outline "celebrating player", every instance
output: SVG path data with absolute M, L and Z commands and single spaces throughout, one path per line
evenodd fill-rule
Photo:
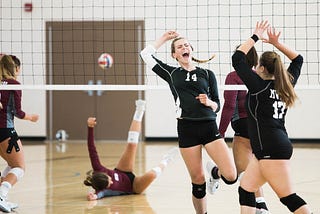
M 237 73 L 248 89 L 247 102 L 249 134 L 251 145 L 254 155 L 251 159 L 240 182 L 239 193 L 239 200 L 241 207 L 241 213 L 252 214 L 256 213 L 256 206 L 255 193 L 264 183 L 268 182 L 280 199 L 283 204 L 287 206 L 290 211 L 297 214 L 311 214 L 305 201 L 294 192 L 290 175 L 289 170 L 290 159 L 292 155 L 293 149 L 292 145 L 288 137 L 284 124 L 284 119 L 288 108 L 293 106 L 297 96 L 293 88 L 297 81 L 300 74 L 303 61 L 303 57 L 279 41 L 280 32 L 270 27 L 268 21 L 262 21 L 257 23 L 252 37 L 242 44 L 232 56 L 232 63 Z M 291 60 L 290 66 L 286 70 L 279 55 L 273 51 L 266 51 L 260 57 L 256 68 L 256 72 L 252 72 L 252 67 L 247 64 L 245 59 L 248 52 L 255 44 L 259 39 L 274 46 Z M 264 38 L 263 33 L 267 30 L 268 38 Z
M 193 49 L 187 39 L 180 37 L 178 33 L 174 31 L 167 31 L 152 45 L 148 45 L 140 54 L 142 58 L 153 71 L 168 83 L 175 100 L 178 123 L 178 134 L 180 151 L 190 175 L 192 184 L 192 201 L 197 214 L 203 214 L 207 212 L 206 195 L 206 184 L 204 172 L 202 164 L 202 148 L 204 147 L 210 157 L 217 165 L 216 167 L 211 161 L 206 165 L 210 175 L 208 186 L 209 193 L 213 193 L 217 189 L 220 176 L 226 184 L 234 184 L 237 180 L 237 175 L 235 165 L 228 147 L 219 133 L 216 122 L 216 114 L 219 110 L 220 103 L 218 95 L 217 84 L 216 79 L 212 71 L 195 66 L 191 60 L 195 60 L 192 56 Z M 174 67 L 162 62 L 154 56 L 157 49 L 172 38 L 171 48 L 171 56 L 179 63 L 180 67 Z
M 224 104 L 222 110 L 221 118 L 219 126 L 219 130 L 220 134 L 224 137 L 228 126 L 231 121 L 232 130 L 234 130 L 234 134 L 232 142 L 232 147 L 233 153 L 238 175 L 242 173 L 246 168 L 252 156 L 252 151 L 249 138 L 248 132 L 247 117 L 247 113 L 245 107 L 246 98 L 247 90 L 224 90 Z M 265 200 L 263 196 L 262 187 L 255 193 L 256 199 L 256 204 L 257 210 L 256 214 L 268 214 L 268 209 Z M 253 46 L 248 52 L 245 59 L 249 67 L 253 69 L 257 66 L 258 62 L 258 55 L 255 48 Z M 243 85 L 242 81 L 235 71 L 231 71 L 227 76 L 225 82 L 226 85 Z

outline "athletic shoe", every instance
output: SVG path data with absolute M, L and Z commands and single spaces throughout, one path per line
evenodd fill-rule
M 146 105 L 146 101 L 144 100 L 139 99 L 135 101 L 136 109 L 137 110 L 145 111 Z
M 256 214 L 271 214 L 268 210 L 262 209 L 258 209 L 257 207 L 256 212 Z
M 179 149 L 176 147 L 171 148 L 165 155 L 164 154 L 162 159 L 161 162 L 162 163 L 165 165 L 167 165 L 173 162 L 175 158 L 178 154 L 179 153 Z
M 0 196 L 0 210 L 4 212 L 11 212 L 11 208 L 10 206 L 4 197 Z
M 256 214 L 269 214 L 269 212 L 267 208 L 267 206 L 264 200 L 264 198 L 260 197 L 256 198 L 257 201 L 256 202 Z
M 11 207 L 9 208 L 14 209 L 18 208 L 18 204 L 16 203 L 11 202 L 7 201 L 7 204 Z
M 212 170 L 217 167 L 212 161 L 208 161 L 206 165 L 207 172 L 209 173 L 209 178 L 207 182 L 206 181 L 207 186 L 207 190 L 210 194 L 214 194 L 217 190 L 219 186 L 219 179 L 214 179 L 212 176 Z

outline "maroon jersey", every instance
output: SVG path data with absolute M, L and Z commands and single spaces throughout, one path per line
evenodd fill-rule
M 94 139 L 93 128 L 89 127 L 88 128 L 88 140 L 87 144 L 91 163 L 94 173 L 97 172 L 102 172 L 108 174 L 112 179 L 113 183 L 109 188 L 104 190 L 97 193 L 98 198 L 100 198 L 110 196 L 122 195 L 129 194 L 133 194 L 132 183 L 130 179 L 126 173 L 118 170 L 116 169 L 112 170 L 107 168 L 100 163 L 99 157 L 94 143 Z
M 219 131 L 222 136 L 224 136 L 228 126 L 231 121 L 235 121 L 247 117 L 246 107 L 245 105 L 246 101 L 246 97 L 247 91 L 245 90 L 225 90 L 224 93 L 224 106 L 223 106 L 221 118 L 219 127 Z M 235 71 L 233 71 L 228 74 L 225 81 L 225 85 L 243 85 L 243 81 L 240 78 Z
M 22 120 L 25 116 L 25 112 L 21 110 L 21 100 L 22 94 L 21 90 L 0 90 L 0 101 L 2 105 L 2 109 L 0 109 L 0 128 L 14 128 L 14 117 L 16 117 Z M 19 82 L 13 79 L 3 79 L 1 83 L 2 85 L 13 84 L 20 84 Z

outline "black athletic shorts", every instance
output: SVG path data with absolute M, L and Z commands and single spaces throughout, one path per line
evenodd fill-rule
M 246 138 L 250 139 L 249 138 L 248 129 L 247 118 L 241 118 L 237 120 L 231 122 L 232 129 L 234 130 L 235 134 L 233 135 L 238 136 Z
M 204 145 L 211 142 L 216 140 L 222 138 L 220 134 L 215 120 L 203 121 L 195 121 L 180 119 L 178 119 L 178 123 L 177 127 L 178 135 L 179 147 L 182 148 L 186 148 L 198 145 Z
M 19 139 L 18 135 L 14 128 L 0 128 L 0 142 L 1 142 L 8 138 L 15 137 L 17 139 Z
M 122 172 L 126 174 L 130 180 L 131 182 L 132 185 L 135 178 L 135 176 L 133 172 L 129 172 L 120 170 L 116 168 L 114 168 L 114 170 Z
M 285 130 L 283 130 L 276 128 L 270 128 L 262 127 L 259 133 L 259 135 L 253 135 L 253 139 L 250 139 L 251 146 L 254 154 L 258 160 L 265 159 L 290 159 L 293 153 L 293 147 L 291 142 Z

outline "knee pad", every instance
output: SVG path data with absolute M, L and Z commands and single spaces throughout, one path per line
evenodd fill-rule
M 8 173 L 8 174 L 10 173 L 14 174 L 17 178 L 17 182 L 18 181 L 24 176 L 24 170 L 22 168 L 18 167 L 13 167 L 15 168 L 11 168 Z
M 285 197 L 280 198 L 280 200 L 283 204 L 287 206 L 288 209 L 292 212 L 294 212 L 302 206 L 306 204 L 306 202 L 295 193 L 294 193 L 290 195 Z
M 206 183 L 205 183 L 201 185 L 196 184 L 192 183 L 192 193 L 195 198 L 200 199 L 205 197 L 206 193 Z
M 130 143 L 138 143 L 139 141 L 139 137 L 140 133 L 136 131 L 129 131 L 128 133 L 128 137 L 127 142 Z
M 234 181 L 230 181 L 223 177 L 223 175 L 221 175 L 221 179 L 228 185 L 231 185 L 237 182 L 238 180 L 238 175 L 237 177 Z
M 256 203 L 255 196 L 254 192 L 249 192 L 245 190 L 244 190 L 240 185 L 238 189 L 239 197 L 239 201 L 240 205 L 244 206 L 255 207 L 256 207 Z

